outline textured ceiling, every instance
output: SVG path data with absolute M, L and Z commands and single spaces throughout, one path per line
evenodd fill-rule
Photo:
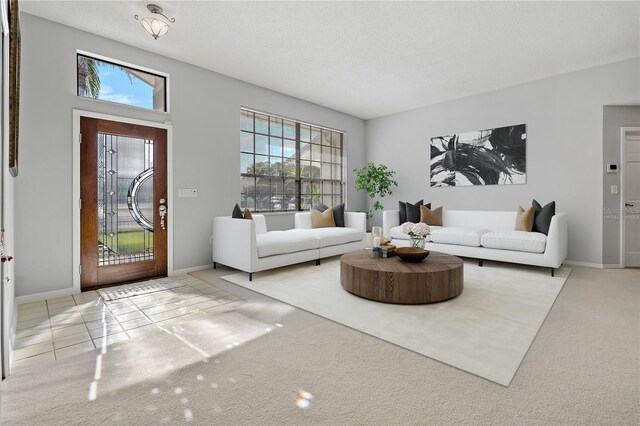
M 41 1 L 21 0 L 22 11 L 209 69 L 242 80 L 366 119 L 377 117 L 576 70 L 625 59 L 640 56 L 640 2 L 255 2 L 157 1 L 168 16 L 177 18 L 168 35 L 155 42 L 133 18 L 134 14 L 147 15 L 144 1 Z

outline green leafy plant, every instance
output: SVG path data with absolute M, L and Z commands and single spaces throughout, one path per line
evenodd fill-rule
M 381 210 L 385 208 L 378 199 L 374 201 L 375 198 L 383 198 L 384 196 L 392 194 L 391 187 L 397 186 L 397 182 L 393 178 L 395 171 L 391 170 L 384 164 L 376 165 L 371 162 L 361 169 L 355 169 L 353 170 L 356 175 L 356 191 L 365 191 L 369 196 L 373 203 L 367 212 L 367 218 L 371 219 L 374 210 Z
M 101 81 L 99 73 L 98 64 L 97 60 L 81 56 L 78 60 L 77 67 L 77 79 L 78 95 L 98 99 L 101 88 Z M 130 83 L 133 84 L 134 75 L 126 69 L 122 67 L 104 62 L 100 62 L 105 66 L 106 66 L 123 71 L 128 78 Z

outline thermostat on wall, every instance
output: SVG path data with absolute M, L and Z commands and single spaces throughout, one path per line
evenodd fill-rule
M 186 197 L 190 198 L 193 197 L 197 197 L 197 189 L 185 188 L 180 188 L 178 191 L 178 197 L 182 197 L 180 198 Z
M 618 171 L 618 165 L 616 164 L 607 164 L 606 167 L 606 172 L 609 173 L 617 173 Z

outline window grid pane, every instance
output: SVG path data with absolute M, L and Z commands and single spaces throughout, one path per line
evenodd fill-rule
M 241 109 L 240 130 L 241 174 L 241 207 L 259 212 L 308 210 L 322 202 L 330 207 L 343 203 L 342 158 L 342 133 L 248 110 Z

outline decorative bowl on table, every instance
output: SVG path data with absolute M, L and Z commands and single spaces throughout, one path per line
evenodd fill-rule
M 396 249 L 397 256 L 403 261 L 416 263 L 422 261 L 431 253 L 427 250 L 411 247 L 400 247 Z

